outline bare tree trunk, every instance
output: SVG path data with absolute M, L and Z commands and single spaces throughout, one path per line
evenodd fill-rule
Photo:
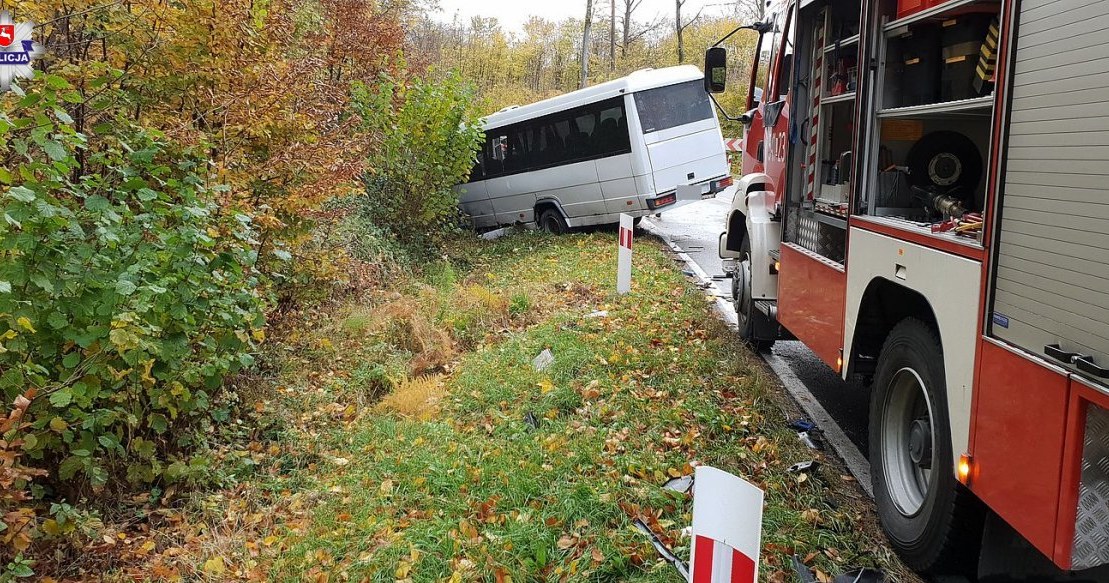
M 588 86 L 590 41 L 591 33 L 593 10 L 593 0 L 586 0 L 586 12 L 584 21 L 583 36 L 580 58 L 580 68 L 581 74 L 580 79 L 579 88 L 584 88 Z
M 609 50 L 610 72 L 615 72 L 616 68 L 616 23 L 615 19 L 616 15 L 616 0 L 610 0 L 610 22 L 609 41 L 610 45 Z
M 684 63 L 684 51 L 683 32 L 684 28 L 682 24 L 681 10 L 685 0 L 675 0 L 676 6 L 675 22 L 676 30 L 677 48 L 678 64 Z
M 682 22 L 681 9 L 687 0 L 675 0 L 676 6 L 675 20 L 678 54 L 678 64 L 683 64 L 685 59 L 684 41 L 683 34 L 684 30 L 699 19 L 703 11 L 703 7 L 698 11 L 696 15 L 687 22 Z
M 624 0 L 624 16 L 622 24 L 623 29 L 622 33 L 621 56 L 626 59 L 631 27 L 631 19 L 633 7 L 633 0 Z
M 639 6 L 642 0 L 623 0 L 624 4 L 624 13 L 622 25 L 622 33 L 621 56 L 627 58 L 627 51 L 632 40 L 632 17 L 634 12 Z

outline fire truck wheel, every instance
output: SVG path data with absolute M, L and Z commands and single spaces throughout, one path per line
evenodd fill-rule
M 563 234 L 568 231 L 568 227 L 565 221 L 559 212 L 552 208 L 548 208 L 541 213 L 539 220 L 539 226 L 545 231 L 552 234 Z
M 874 494 L 880 520 L 891 542 L 906 563 L 918 571 L 936 574 L 967 574 L 974 568 L 981 539 L 983 512 L 979 503 L 955 478 L 947 408 L 942 349 L 935 332 L 920 320 L 905 319 L 894 327 L 883 345 L 874 379 L 870 413 L 870 454 Z
M 741 246 L 741 257 L 737 260 L 735 272 L 732 278 L 732 294 L 738 322 L 738 328 L 742 339 L 753 348 L 758 351 L 768 351 L 774 344 L 774 339 L 760 339 L 755 337 L 756 325 L 764 323 L 758 320 L 768 318 L 755 307 L 751 289 L 751 261 L 750 240 L 746 237 Z

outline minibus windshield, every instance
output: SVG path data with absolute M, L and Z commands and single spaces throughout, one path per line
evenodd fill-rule
M 634 96 L 643 133 L 655 132 L 712 118 L 712 110 L 708 95 L 701 80 L 697 80 L 635 93 Z

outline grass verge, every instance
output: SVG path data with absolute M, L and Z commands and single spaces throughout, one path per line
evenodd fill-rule
M 235 492 L 206 497 L 197 540 L 169 568 L 211 579 L 319 580 L 680 581 L 631 523 L 640 517 L 681 554 L 688 554 L 689 539 L 680 533 L 690 522 L 691 498 L 661 489 L 664 480 L 690 473 L 693 462 L 714 465 L 756 483 L 766 491 L 762 579 L 790 581 L 788 557 L 796 552 L 823 575 L 867 565 L 889 571 L 895 580 L 912 580 L 888 549 L 860 491 L 833 461 L 805 447 L 785 425 L 798 415 L 757 361 L 713 315 L 705 294 L 683 278 L 664 250 L 654 244 L 637 245 L 632 294 L 614 296 L 614 243 L 608 233 L 561 237 L 521 234 L 466 250 L 465 258 L 430 269 L 420 281 L 405 282 L 391 295 L 312 319 L 310 328 L 290 331 L 270 389 L 261 390 L 254 408 L 270 420 L 268 433 L 258 436 L 256 464 Z M 816 457 L 825 464 L 813 474 L 790 474 L 786 467 Z M 531 360 L 545 348 L 556 356 L 550 368 L 536 372 Z

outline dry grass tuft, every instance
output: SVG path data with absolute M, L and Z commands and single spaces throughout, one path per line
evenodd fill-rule
M 430 419 L 436 411 L 438 402 L 444 391 L 443 377 L 427 375 L 402 380 L 393 392 L 383 398 L 377 406 L 378 410 L 395 413 L 403 417 L 425 420 Z
M 423 302 L 414 298 L 403 298 L 384 304 L 376 309 L 369 315 L 347 320 L 348 326 L 356 329 L 360 325 L 365 330 L 380 334 L 386 342 L 413 355 L 409 364 L 410 374 L 421 374 L 439 369 L 450 362 L 455 353 L 453 340 L 448 332 L 444 330 L 425 313 Z

